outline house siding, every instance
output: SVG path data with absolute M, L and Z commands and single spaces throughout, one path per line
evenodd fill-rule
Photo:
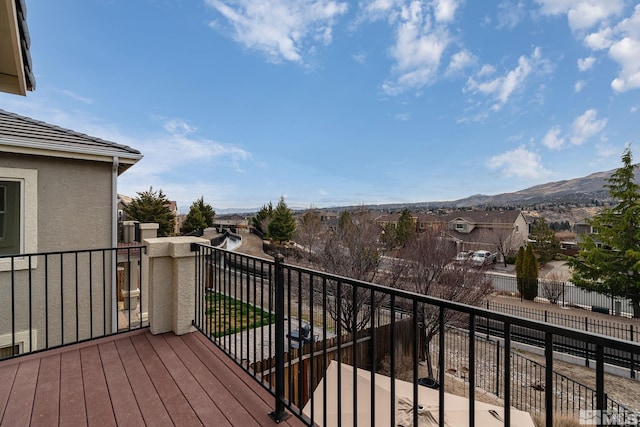
M 66 328 L 63 336 L 59 319 L 75 316 L 75 307 L 81 307 L 79 314 L 79 336 L 87 338 L 92 334 L 103 333 L 102 328 L 106 323 L 109 333 L 111 326 L 111 313 L 112 253 L 106 251 L 103 265 L 102 253 L 94 253 L 90 272 L 88 252 L 78 255 L 77 269 L 74 254 L 66 255 L 61 263 L 60 256 L 51 256 L 46 265 L 43 257 L 34 257 L 31 270 L 21 270 L 0 272 L 0 299 L 3 303 L 0 313 L 0 346 L 11 344 L 10 335 L 13 327 L 27 349 L 29 332 L 31 327 L 34 349 L 41 349 L 45 344 L 45 300 L 48 299 L 48 317 L 49 347 L 76 339 L 76 328 Z M 112 167 L 109 163 L 4 153 L 0 158 L 0 167 L 37 170 L 37 253 L 110 248 L 112 223 Z M 88 323 L 88 311 L 93 306 L 93 326 Z M 15 311 L 11 310 L 12 297 Z M 76 300 L 76 282 L 78 287 Z

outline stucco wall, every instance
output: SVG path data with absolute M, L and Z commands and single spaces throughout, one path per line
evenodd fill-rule
M 37 348 L 42 348 L 47 328 L 50 335 L 49 346 L 59 344 L 64 334 L 64 341 L 76 339 L 76 323 L 78 327 L 80 339 L 96 334 L 102 334 L 105 325 L 109 333 L 111 326 L 111 292 L 112 276 L 111 265 L 112 253 L 97 253 L 91 254 L 91 261 L 88 253 L 80 254 L 76 265 L 75 255 L 65 255 L 63 262 L 59 256 L 32 258 L 34 268 L 16 271 L 12 278 L 10 272 L 0 272 L 0 299 L 3 307 L 0 311 L 0 345 L 7 344 L 6 337 L 13 327 L 18 333 L 27 333 L 31 321 L 31 329 L 37 337 Z M 37 169 L 37 253 L 108 248 L 112 247 L 112 164 L 108 163 L 2 153 L 0 157 L 0 168 Z M 10 310 L 12 298 L 15 306 L 15 311 Z M 24 211 L 25 216 L 33 215 L 33 212 Z M 79 314 L 76 320 L 76 306 Z M 61 325 L 64 318 L 64 332 Z M 44 315 L 48 310 L 48 320 Z

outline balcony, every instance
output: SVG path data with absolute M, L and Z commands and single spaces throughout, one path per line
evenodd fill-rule
M 11 358 L 0 361 L 0 425 L 53 424 L 135 424 L 318 425 L 530 425 L 549 425 L 560 418 L 578 421 L 593 413 L 602 414 L 601 423 L 610 422 L 613 416 L 632 416 L 637 410 L 607 395 L 605 354 L 613 349 L 628 356 L 634 374 L 640 344 L 353 280 L 291 265 L 281 258 L 271 261 L 214 248 L 197 238 L 154 238 L 145 240 L 145 247 L 24 256 L 38 264 L 32 270 L 0 272 L 0 299 L 3 303 L 0 335 L 10 336 Z M 562 357 L 558 336 L 581 343 L 595 371 L 593 384 L 581 384 L 554 371 L 554 363 Z M 517 334 L 523 327 L 544 336 L 544 364 L 525 359 L 518 350 Z M 118 264 L 127 272 L 125 282 L 131 299 L 126 305 L 110 297 Z M 501 331 L 500 337 L 478 332 L 478 326 L 490 324 Z M 429 322 L 437 322 L 435 337 L 427 341 L 424 327 Z

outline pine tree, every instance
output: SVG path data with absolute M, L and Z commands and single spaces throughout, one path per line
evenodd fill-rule
M 525 253 L 525 249 L 521 246 L 517 252 L 515 263 L 515 271 L 516 275 L 517 285 L 518 292 L 522 293 L 523 266 Z
M 553 259 L 560 249 L 560 244 L 553 231 L 547 223 L 542 217 L 535 220 L 529 238 L 535 242 L 532 243 L 534 251 L 538 254 L 540 263 L 544 264 Z
M 401 212 L 396 229 L 395 238 L 397 246 L 403 247 L 410 238 L 416 231 L 415 226 L 413 219 L 409 210 L 405 208 Z
M 256 216 L 252 218 L 252 224 L 255 229 L 264 235 L 267 233 L 268 229 L 269 222 L 271 221 L 273 214 L 273 207 L 270 201 L 269 204 L 264 206 L 257 212 Z
M 173 233 L 175 222 L 175 215 L 170 209 L 170 203 L 165 194 L 160 190 L 156 193 L 151 186 L 148 191 L 138 192 L 138 197 L 133 199 L 129 205 L 125 206 L 124 210 L 130 219 L 142 223 L 159 223 L 158 236 L 162 237 L 167 236 Z
M 272 219 L 268 226 L 268 237 L 277 242 L 283 242 L 291 240 L 296 228 L 296 223 L 291 210 L 287 206 L 283 197 L 281 197 L 276 207 L 273 211 Z
M 183 224 L 183 228 L 184 232 L 189 233 L 193 231 L 203 229 L 207 227 L 207 223 L 205 217 L 198 206 L 197 202 L 194 202 L 191 207 L 189 212 Z
M 634 317 L 640 317 L 640 186 L 634 182 L 634 171 L 636 166 L 632 164 L 632 154 L 628 147 L 622 155 L 622 165 L 607 181 L 606 185 L 612 198 L 616 201 L 615 205 L 604 209 L 589 221 L 596 234 L 587 235 L 580 244 L 581 248 L 577 258 L 568 261 L 573 270 L 572 282 L 579 287 L 609 295 L 630 299 L 634 310 Z
M 534 253 L 533 246 L 529 243 L 524 253 L 524 257 L 522 263 L 523 278 L 521 287 L 521 295 L 523 299 L 532 301 L 538 296 L 538 262 Z
M 202 214 L 205 221 L 205 227 L 202 228 L 211 227 L 214 225 L 215 212 L 210 204 L 204 202 L 203 196 L 194 203 Z

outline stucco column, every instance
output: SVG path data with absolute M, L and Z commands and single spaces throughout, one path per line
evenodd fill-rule
M 146 323 L 148 320 L 148 307 L 149 297 L 148 292 L 149 288 L 148 283 L 148 274 L 142 274 L 140 286 L 140 306 L 139 319 L 142 323 Z M 159 223 L 139 223 L 140 237 L 140 241 L 144 242 L 145 239 L 156 238 L 159 227 Z M 142 271 L 147 271 L 149 270 L 144 270 L 143 261 L 142 259 L 141 264 Z
M 143 275 L 147 275 L 149 288 L 147 293 L 149 298 L 148 309 L 151 333 L 156 334 L 172 331 L 178 335 L 194 331 L 192 324 L 195 314 L 195 252 L 191 252 L 191 243 L 198 243 L 209 244 L 205 238 L 185 237 L 151 238 L 143 240 L 147 250 L 143 257 Z

